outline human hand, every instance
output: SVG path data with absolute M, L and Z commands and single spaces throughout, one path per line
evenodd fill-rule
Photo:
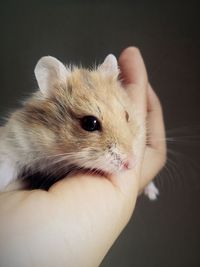
M 109 249 L 129 220 L 134 209 L 138 193 L 150 181 L 163 165 L 165 160 L 165 144 L 163 140 L 164 136 L 163 122 L 159 102 L 149 85 L 144 64 L 139 51 L 134 48 L 128 48 L 122 52 L 119 62 L 127 92 L 137 107 L 140 113 L 140 122 L 142 127 L 146 129 L 146 117 L 152 133 L 150 145 L 146 146 L 145 134 L 140 140 L 138 156 L 141 159 L 134 170 L 130 170 L 110 178 L 81 174 L 60 181 L 51 187 L 48 192 L 40 190 L 7 192 L 0 195 L 0 265 L 4 267 L 22 266 L 59 267 L 65 266 L 74 267 L 90 267 L 98 266 Z M 159 134 L 159 143 L 155 142 L 153 136 Z
M 166 160 L 166 146 L 165 133 L 164 122 L 162 112 L 162 108 L 159 99 L 149 83 L 147 78 L 145 74 L 145 68 L 139 52 L 136 48 L 131 47 L 124 50 L 120 56 L 119 60 L 120 68 L 122 72 L 122 77 L 126 86 L 137 87 L 138 90 L 145 85 L 147 97 L 146 122 L 146 132 L 147 140 L 144 153 L 144 159 L 142 163 L 142 172 L 140 177 L 139 190 L 140 193 L 148 183 L 154 178 L 164 165 Z M 132 63 L 134 58 L 134 64 Z

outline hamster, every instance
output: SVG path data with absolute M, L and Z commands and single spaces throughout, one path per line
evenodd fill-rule
M 68 175 L 80 170 L 88 170 L 105 174 L 109 174 L 134 168 L 136 161 L 136 156 L 137 141 L 141 132 L 134 109 L 127 95 L 118 78 L 119 70 L 116 58 L 112 55 L 108 55 L 102 64 L 91 70 L 75 67 L 67 67 L 54 57 L 48 56 L 42 57 L 35 66 L 35 74 L 39 89 L 29 98 L 24 102 L 22 107 L 11 114 L 4 126 L 0 128 L 0 191 L 10 190 L 9 185 L 16 181 L 21 188 L 36 189 L 40 188 L 47 190 L 52 184 Z M 151 199 L 156 199 L 158 191 L 154 184 L 150 183 L 145 192 Z

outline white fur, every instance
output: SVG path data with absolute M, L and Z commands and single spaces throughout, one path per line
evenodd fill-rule
M 105 59 L 103 63 L 99 66 L 99 70 L 103 73 L 107 75 L 118 76 L 119 72 L 119 70 L 117 60 L 115 56 L 111 54 L 109 54 Z
M 0 191 L 1 191 L 9 184 L 17 178 L 17 168 L 16 164 L 15 164 L 9 159 L 4 159 L 4 161 L 0 162 Z
M 145 187 L 144 192 L 144 194 L 151 200 L 156 200 L 158 195 L 159 195 L 159 191 L 158 189 L 153 182 L 151 182 Z
M 66 82 L 67 76 L 68 76 L 68 72 L 66 68 L 60 61 L 53 57 L 49 56 L 45 56 L 40 59 L 37 64 L 35 68 L 35 75 L 40 89 L 44 95 L 49 95 L 53 89 L 53 86 L 58 82 Z

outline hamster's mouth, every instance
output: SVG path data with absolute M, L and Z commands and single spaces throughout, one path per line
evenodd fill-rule
M 40 172 L 42 171 L 27 171 L 27 170 L 22 173 L 21 172 L 20 178 L 24 183 L 25 190 L 26 189 L 32 190 L 35 189 L 39 189 L 48 190 L 52 185 L 66 177 L 67 177 L 78 174 L 83 174 L 87 175 L 104 177 L 109 179 L 112 173 L 107 172 L 100 169 L 94 168 L 81 168 L 75 165 L 69 167 L 69 165 L 67 169 L 61 173 L 55 173 L 51 170 L 53 169 L 48 169 L 48 171 Z

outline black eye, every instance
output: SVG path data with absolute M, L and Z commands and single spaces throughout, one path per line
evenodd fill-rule
M 96 117 L 92 116 L 86 116 L 82 118 L 81 121 L 81 126 L 84 130 L 89 131 L 97 131 L 101 129 L 101 126 L 99 121 Z
M 125 117 L 127 122 L 129 122 L 129 115 L 127 111 L 125 111 Z

